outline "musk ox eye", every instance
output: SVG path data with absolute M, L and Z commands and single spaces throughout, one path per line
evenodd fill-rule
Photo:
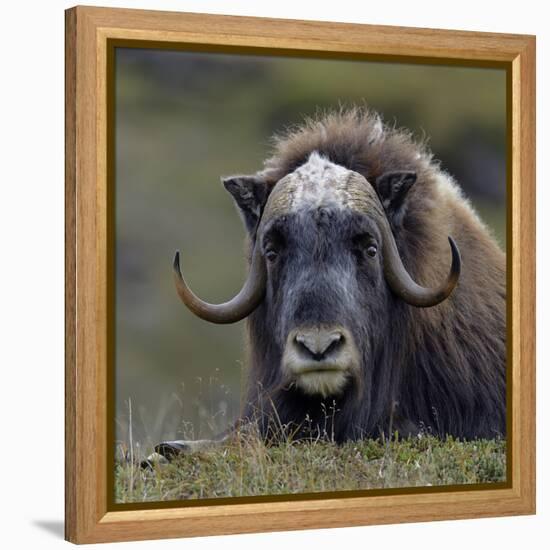
M 352 251 L 358 261 L 364 261 L 368 257 L 372 258 L 376 256 L 377 252 L 377 244 L 373 241 L 373 237 L 367 233 L 355 235 L 352 240 Z
M 276 227 L 272 226 L 263 237 L 262 242 L 263 253 L 265 258 L 268 263 L 272 263 L 276 261 L 281 253 L 285 248 L 286 242 L 280 230 Z
M 268 250 L 267 250 L 265 254 L 265 257 L 268 262 L 272 263 L 276 261 L 278 257 L 278 252 L 272 249 Z
M 376 256 L 377 252 L 377 247 L 374 245 L 370 245 L 366 250 L 367 255 L 372 258 Z

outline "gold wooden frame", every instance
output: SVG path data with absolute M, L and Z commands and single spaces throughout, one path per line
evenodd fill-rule
M 535 40 L 532 36 L 209 15 L 87 7 L 77 7 L 66 11 L 66 539 L 76 543 L 87 543 L 267 531 L 526 514 L 535 513 Z M 508 277 L 509 323 L 511 327 L 509 362 L 509 481 L 501 487 L 453 491 L 377 493 L 349 498 L 325 497 L 314 499 L 251 503 L 214 504 L 206 506 L 112 511 L 108 504 L 108 381 L 109 249 L 108 219 L 110 206 L 108 142 L 108 43 L 114 40 L 134 40 L 177 47 L 241 48 L 248 51 L 291 52 L 307 55 L 466 64 L 501 66 L 508 70 L 509 116 L 509 158 Z

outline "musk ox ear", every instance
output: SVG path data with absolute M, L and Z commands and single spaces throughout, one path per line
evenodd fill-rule
M 266 182 L 261 176 L 255 175 L 241 175 L 222 178 L 223 185 L 226 189 L 233 197 L 240 211 L 247 229 L 249 233 L 253 233 L 256 228 L 268 196 L 268 190 Z
M 406 196 L 412 185 L 416 182 L 417 176 L 414 171 L 391 171 L 383 174 L 376 179 L 376 189 L 383 205 L 387 213 L 393 216 L 398 213 L 404 202 Z

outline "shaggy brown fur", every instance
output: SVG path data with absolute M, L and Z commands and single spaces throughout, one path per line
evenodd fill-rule
M 368 414 L 347 403 L 339 404 L 342 414 L 339 440 L 358 437 L 352 426 L 362 426 L 361 436 L 387 432 L 391 423 L 403 433 L 415 432 L 423 427 L 437 434 L 448 434 L 469 438 L 504 435 L 506 431 L 506 322 L 505 256 L 488 230 L 479 219 L 451 177 L 440 169 L 425 146 L 414 141 L 409 132 L 384 126 L 378 115 L 363 109 L 352 109 L 329 114 L 309 121 L 276 138 L 274 152 L 257 176 L 269 190 L 283 177 L 305 162 L 312 151 L 317 151 L 330 160 L 362 174 L 375 188 L 377 176 L 395 170 L 416 171 L 417 181 L 408 194 L 406 205 L 397 216 L 389 218 L 404 265 L 415 280 L 425 286 L 436 286 L 446 275 L 450 258 L 447 235 L 453 236 L 462 254 L 462 273 L 458 286 L 450 298 L 438 306 L 426 309 L 403 306 L 392 333 L 380 336 L 387 350 L 385 368 L 397 373 L 383 377 L 373 392 L 384 396 L 374 398 Z M 249 417 L 258 406 L 258 385 L 269 389 L 273 365 L 266 364 L 266 347 L 270 329 L 259 308 L 249 319 L 251 354 L 250 389 L 244 414 Z M 283 420 L 291 421 L 301 408 L 291 400 L 298 398 L 280 394 L 274 401 Z

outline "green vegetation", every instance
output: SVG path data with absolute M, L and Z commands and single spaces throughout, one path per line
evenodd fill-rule
M 426 435 L 405 439 L 352 441 L 340 446 L 323 440 L 305 442 L 289 441 L 266 447 L 257 434 L 249 431 L 240 433 L 234 441 L 222 447 L 193 454 L 181 455 L 169 464 L 155 464 L 152 469 L 140 469 L 137 452 L 129 453 L 127 448 L 119 447 L 115 478 L 116 501 L 121 503 L 205 498 L 302 493 L 458 484 L 469 484 L 506 481 L 506 440 L 483 440 L 464 442 L 449 438 L 443 440 Z

